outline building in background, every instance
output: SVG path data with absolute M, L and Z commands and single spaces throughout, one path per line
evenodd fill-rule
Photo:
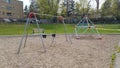
M 14 0 L 0 0 L 0 18 L 5 19 L 3 18 L 12 19 L 22 19 L 24 14 L 23 13 L 23 2 L 22 1 Z

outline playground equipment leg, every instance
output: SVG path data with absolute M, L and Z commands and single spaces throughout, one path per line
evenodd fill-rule
M 38 31 L 40 34 L 40 38 L 42 42 L 42 45 L 44 49 L 44 52 L 46 52 L 46 50 L 43 39 L 42 34 L 40 32 L 40 27 L 36 18 L 36 22 L 38 30 Z
M 26 23 L 23 35 L 20 42 L 19 47 L 17 53 L 18 55 L 20 52 L 20 51 L 22 44 L 23 40 L 25 36 L 26 30 L 29 23 L 29 18 L 28 18 Z
M 64 21 L 63 21 L 65 34 L 66 40 L 67 41 L 68 41 L 72 44 L 71 38 L 67 35 L 67 27 Z

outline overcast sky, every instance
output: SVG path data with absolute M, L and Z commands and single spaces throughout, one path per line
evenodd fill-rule
M 23 1 L 24 5 L 24 8 L 26 4 L 27 5 L 29 6 L 30 4 L 30 0 L 21 0 L 19 1 Z M 96 6 L 95 0 L 92 0 L 91 4 L 94 9 Z M 101 4 L 106 0 L 100 0 L 100 4 L 101 2 L 100 7 L 101 5 Z M 76 1 L 80 1 L 78 0 L 73 0 Z
M 30 0 L 21 0 L 19 1 L 23 1 L 24 7 L 26 6 L 24 5 L 28 5 L 29 7 L 30 4 Z

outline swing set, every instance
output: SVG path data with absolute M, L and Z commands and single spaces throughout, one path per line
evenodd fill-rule
M 64 30 L 66 41 L 70 42 L 72 45 L 72 42 L 70 36 L 68 36 L 67 31 L 68 31 L 67 28 L 66 23 L 65 25 L 64 18 L 61 16 L 56 16 L 45 14 L 40 14 L 32 12 L 30 12 L 27 19 L 26 24 L 24 28 L 24 32 L 22 38 L 21 37 L 20 43 L 18 49 L 17 54 L 19 54 L 22 46 L 23 40 L 24 42 L 24 47 L 25 47 L 28 35 L 28 27 L 31 21 L 34 20 L 35 20 L 37 27 L 38 31 L 40 34 L 40 39 L 42 44 L 41 44 L 44 50 L 45 53 L 46 51 L 46 49 L 43 38 L 47 38 L 48 35 L 47 34 L 43 34 L 41 31 L 40 27 L 38 23 L 38 20 L 36 16 L 37 15 L 51 16 L 59 18 L 57 19 L 61 21 L 62 21 L 62 22 L 64 26 Z M 52 36 L 53 40 L 52 38 L 52 43 L 53 43 L 56 36 L 56 33 L 54 33 L 48 36 Z

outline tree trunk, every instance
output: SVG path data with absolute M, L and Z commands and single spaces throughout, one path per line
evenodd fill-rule
M 95 0 L 97 5 L 97 14 L 99 11 L 99 0 Z

